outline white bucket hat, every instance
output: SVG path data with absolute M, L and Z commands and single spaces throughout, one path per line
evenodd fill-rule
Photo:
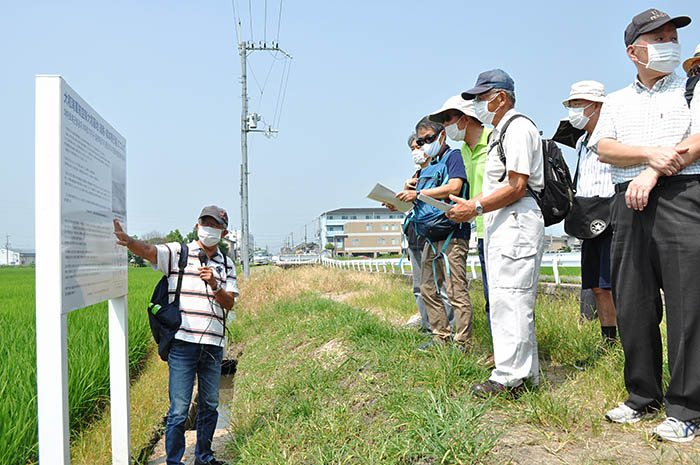
M 443 123 L 442 113 L 452 109 L 459 111 L 466 115 L 478 120 L 475 112 L 473 100 L 464 100 L 461 95 L 456 95 L 451 97 L 444 103 L 440 109 L 432 113 L 428 116 L 429 120 L 436 122 Z
M 582 99 L 594 102 L 599 102 L 603 103 L 605 99 L 605 88 L 603 84 L 599 82 L 590 80 L 583 81 L 580 81 L 572 84 L 569 97 L 561 103 L 566 107 L 568 107 L 568 103 L 572 100 L 577 99 Z

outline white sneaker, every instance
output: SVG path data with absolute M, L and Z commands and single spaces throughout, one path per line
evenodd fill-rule
M 421 315 L 417 314 L 411 317 L 407 322 L 402 325 L 402 327 L 406 328 L 417 327 L 420 325 L 421 321 Z
M 641 420 L 650 416 L 648 412 L 634 410 L 622 402 L 619 406 L 608 411 L 605 415 L 606 420 L 617 423 L 626 423 L 630 424 L 639 422 Z
M 659 440 L 666 440 L 681 443 L 689 442 L 693 440 L 696 434 L 700 434 L 697 429 L 700 427 L 700 419 L 698 419 L 687 421 L 681 421 L 671 417 L 667 417 L 662 423 L 653 429 L 652 434 L 655 437 Z

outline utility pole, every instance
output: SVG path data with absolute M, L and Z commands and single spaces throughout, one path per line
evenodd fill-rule
M 243 41 L 238 43 L 238 50 L 241 57 L 241 72 L 242 100 L 241 125 L 241 156 L 242 160 L 241 169 L 241 219 L 242 241 L 241 247 L 244 277 L 248 278 L 250 274 L 250 268 L 249 259 L 250 255 L 249 244 L 249 218 L 248 175 L 247 136 L 249 132 L 263 132 L 270 135 L 279 131 L 268 127 L 267 131 L 257 129 L 257 121 L 261 118 L 256 113 L 248 114 L 247 80 L 247 70 L 246 68 L 248 52 L 259 51 L 274 51 L 279 52 L 291 59 L 293 57 L 278 47 L 278 43 L 274 42 L 269 46 L 265 43 L 258 43 L 258 45 L 252 42 Z

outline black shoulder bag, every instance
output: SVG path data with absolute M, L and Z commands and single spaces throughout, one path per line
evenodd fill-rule
M 572 208 L 565 219 L 564 228 L 565 232 L 570 235 L 582 240 L 592 239 L 602 234 L 608 228 L 610 221 L 610 210 L 612 197 L 607 198 L 598 196 L 590 197 L 582 197 L 575 194 Z M 581 154 L 581 148 L 579 148 L 576 170 L 573 183 L 574 193 L 577 187 Z

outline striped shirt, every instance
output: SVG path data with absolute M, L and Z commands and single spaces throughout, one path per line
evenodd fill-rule
M 695 134 L 700 133 L 700 97 L 697 95 L 700 94 L 700 87 L 696 83 L 694 95 L 690 105 L 691 117 L 692 122 L 691 127 L 691 134 Z
M 691 118 L 689 109 L 684 96 L 686 79 L 672 73 L 657 81 L 650 90 L 637 79 L 634 83 L 620 90 L 608 95 L 602 108 L 600 118 L 589 142 L 588 146 L 595 150 L 599 141 L 604 138 L 610 138 L 626 145 L 660 147 L 673 147 L 690 135 Z M 630 166 L 612 166 L 611 170 L 613 184 L 622 183 L 633 179 L 647 167 L 647 162 Z M 700 161 L 696 161 L 678 173 L 683 175 L 692 174 L 700 174 Z
M 182 321 L 180 328 L 176 334 L 174 339 L 195 343 L 214 345 L 223 347 L 225 343 L 224 332 L 224 310 L 215 299 L 212 291 L 199 276 L 198 268 L 201 267 L 198 255 L 201 248 L 196 240 L 188 244 L 188 261 L 183 275 L 180 299 L 180 305 Z M 152 265 L 153 269 L 167 275 L 170 268 L 169 285 L 170 302 L 174 301 L 179 268 L 178 264 L 181 247 L 179 243 L 157 244 L 157 263 Z M 226 292 L 232 292 L 235 296 L 239 295 L 234 264 L 231 259 L 227 258 L 225 267 L 223 254 L 217 248 L 217 253 L 210 258 L 208 264 L 211 268 L 219 286 Z
M 586 131 L 577 142 L 576 149 L 578 156 L 578 177 L 576 189 L 576 195 L 580 197 L 593 197 L 597 196 L 606 198 L 611 197 L 615 194 L 614 184 L 612 183 L 611 172 L 611 165 L 600 162 L 598 154 L 586 146 L 585 141 L 588 136 Z

